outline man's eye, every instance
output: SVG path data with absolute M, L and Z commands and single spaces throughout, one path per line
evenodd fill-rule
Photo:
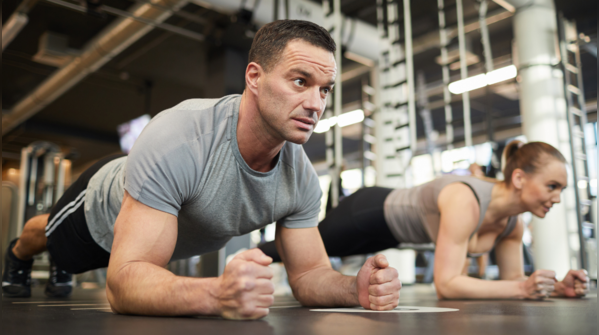
M 555 190 L 556 189 L 556 185 L 550 185 L 548 186 L 551 191 Z
M 331 90 L 328 88 L 324 88 L 321 90 L 324 95 L 328 95 L 329 94 Z
M 305 85 L 305 81 L 302 79 L 295 79 L 294 82 L 297 86 L 303 87 Z

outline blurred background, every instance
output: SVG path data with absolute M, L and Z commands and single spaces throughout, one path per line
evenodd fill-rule
M 189 98 L 215 98 L 243 92 L 248 53 L 254 34 L 261 26 L 275 19 L 301 19 L 315 22 L 330 30 L 337 43 L 341 75 L 327 111 L 304 148 L 319 175 L 323 192 L 321 218 L 344 197 L 364 186 L 408 187 L 424 183 L 444 173 L 477 174 L 502 180 L 500 156 L 510 139 L 541 140 L 557 146 L 570 161 L 570 185 L 561 208 L 543 221 L 526 215 L 529 229 L 525 235 L 527 273 L 537 266 L 554 268 L 561 275 L 568 268 L 587 268 L 596 282 L 597 76 L 597 10 L 595 1 L 535 0 L 422 0 L 418 1 L 360 0 L 313 1 L 309 0 L 84 0 L 3 0 L 2 9 L 2 249 L 19 234 L 24 222 L 33 215 L 48 212 L 58 197 L 90 164 L 111 153 L 128 152 L 150 117 Z M 274 238 L 273 224 L 263 230 L 234 239 L 220 252 L 171 264 L 172 271 L 185 275 L 207 276 L 221 273 L 228 255 Z M 388 253 L 407 283 L 431 281 L 434 246 L 399 246 Z M 490 262 L 473 263 L 469 271 L 473 276 L 498 277 L 492 254 Z M 357 270 L 367 255 L 351 259 L 331 259 L 333 266 L 347 274 Z M 82 275 L 78 281 L 93 288 L 103 284 L 103 271 Z M 33 276 L 42 282 L 47 276 L 47 256 L 40 256 Z M 540 223 L 545 234 L 533 228 Z

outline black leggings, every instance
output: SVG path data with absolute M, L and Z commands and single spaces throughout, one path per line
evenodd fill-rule
M 359 190 L 350 196 L 342 200 L 336 208 L 328 213 L 327 217 L 318 226 L 328 255 L 341 257 L 371 253 L 397 246 L 399 243 L 394 237 L 389 229 L 384 216 L 384 201 L 392 189 L 377 187 L 372 187 Z M 265 254 L 273 258 L 275 262 L 282 261 L 275 247 L 274 241 L 258 246 Z

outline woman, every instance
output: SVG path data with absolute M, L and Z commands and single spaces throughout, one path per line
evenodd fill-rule
M 570 271 L 560 283 L 555 278 L 555 272 L 548 270 L 538 270 L 528 277 L 524 276 L 522 250 L 523 223 L 518 215 L 528 211 L 543 219 L 555 203 L 559 203 L 561 193 L 567 184 L 566 160 L 560 152 L 550 145 L 542 142 L 523 143 L 514 140 L 506 148 L 503 156 L 505 181 L 496 183 L 474 177 L 447 175 L 422 185 L 409 189 L 390 189 L 375 187 L 362 189 L 347 198 L 320 223 L 319 228 L 327 251 L 330 256 L 345 256 L 375 252 L 396 246 L 400 243 L 435 243 L 434 281 L 439 299 L 542 299 L 549 296 L 582 297 L 588 293 L 589 287 L 586 270 Z M 467 256 L 475 257 L 490 251 L 494 246 L 501 280 L 489 281 L 468 277 L 462 274 Z M 268 255 L 279 261 L 274 241 L 259 247 Z

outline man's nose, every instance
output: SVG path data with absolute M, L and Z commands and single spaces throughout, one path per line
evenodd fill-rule
M 320 91 L 318 88 L 314 88 L 307 91 L 303 106 L 305 109 L 317 113 L 321 111 L 323 102 L 320 95 Z

